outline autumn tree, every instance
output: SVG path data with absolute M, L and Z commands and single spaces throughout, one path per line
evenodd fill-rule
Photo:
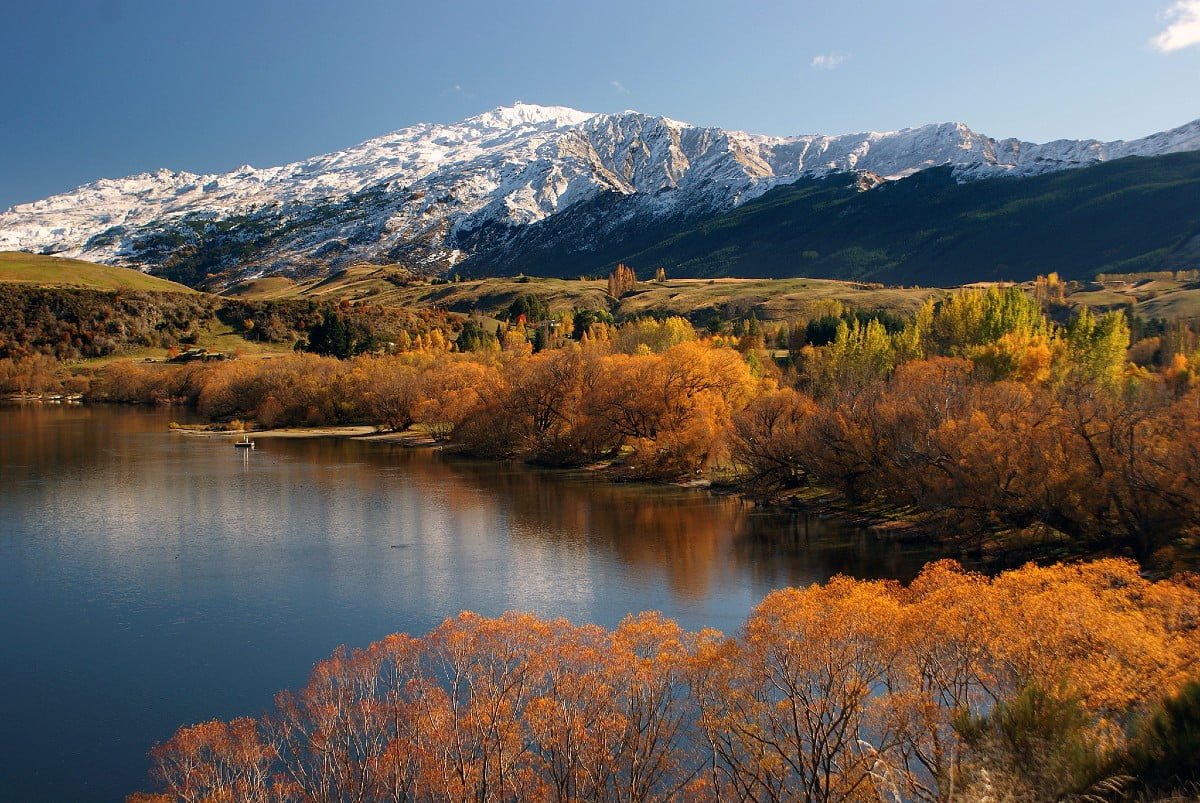
M 836 329 L 833 341 L 823 348 L 810 350 L 805 360 L 805 369 L 815 393 L 826 394 L 836 389 L 861 386 L 869 382 L 885 378 L 895 365 L 895 355 L 891 340 L 882 323 L 873 319 L 861 325 L 855 318 L 848 321 L 840 321 Z
M 721 436 L 733 414 L 747 402 L 756 385 L 744 360 L 736 351 L 684 342 L 658 355 L 636 356 L 614 355 L 602 363 L 608 378 L 585 400 L 591 413 L 609 421 L 636 450 L 628 468 L 637 475 L 663 477 L 691 474 L 703 468 L 721 447 Z
M 511 362 L 505 369 L 506 389 L 499 403 L 510 422 L 509 429 L 517 439 L 513 445 L 516 452 L 531 461 L 559 465 L 579 464 L 614 452 L 621 445 L 621 435 L 611 423 L 594 412 L 586 400 L 598 394 L 605 379 L 600 355 L 593 351 L 573 346 L 569 348 L 539 354 L 530 359 Z
M 611 642 L 611 653 L 614 659 L 614 680 L 619 690 L 618 707 L 623 726 L 612 734 L 616 737 L 613 751 L 615 775 L 609 799 L 629 801 L 673 798 L 699 773 L 702 761 L 689 750 L 689 719 L 692 709 L 687 697 L 686 679 L 693 638 L 675 622 L 657 613 L 628 615 L 615 630 Z
M 893 589 L 885 583 L 857 583 L 841 577 L 820 588 L 782 590 L 769 595 L 752 613 L 741 637 L 725 642 L 707 642 L 698 655 L 695 684 L 702 728 L 716 787 L 742 799 L 856 800 L 872 794 L 885 779 L 894 737 L 871 691 L 888 673 L 899 606 Z
M 364 398 L 366 410 L 375 422 L 392 431 L 403 431 L 415 423 L 417 407 L 422 401 L 422 368 L 409 359 L 398 357 L 364 358 L 355 364 L 352 376 L 358 391 Z
M 636 287 L 637 277 L 633 269 L 623 264 L 618 264 L 608 277 L 608 294 L 614 298 L 619 298 Z
M 694 341 L 698 338 L 695 331 L 687 320 L 678 316 L 672 316 L 660 321 L 653 318 L 644 318 L 628 322 L 620 326 L 613 341 L 614 347 L 619 351 L 628 354 L 660 353 L 673 346 L 686 342 Z
M 42 354 L 33 354 L 25 357 L 0 359 L 0 392 L 5 393 L 39 394 L 62 390 L 62 365 L 52 357 Z
M 1049 326 L 1038 302 L 1015 285 L 1003 289 L 993 286 L 986 289 L 964 288 L 932 303 L 932 310 L 923 344 L 926 353 L 963 357 L 973 347 L 994 342 L 1009 332 L 1020 331 L 1031 333 L 1044 332 Z
M 1126 316 L 1119 312 L 1106 313 L 1097 319 L 1087 307 L 1083 307 L 1067 328 L 1066 337 L 1071 365 L 1076 375 L 1089 382 L 1108 389 L 1115 389 L 1122 377 L 1130 335 Z
M 757 397 L 733 417 L 733 436 L 731 442 L 731 457 L 739 468 L 741 480 L 746 488 L 761 497 L 804 484 L 808 478 L 805 456 L 811 447 L 811 425 L 817 406 L 808 398 L 789 388 L 783 388 Z
M 150 754 L 152 765 L 151 776 L 162 791 L 161 801 L 246 801 L 250 803 L 265 803 L 276 800 L 277 785 L 272 781 L 272 768 L 277 758 L 274 748 L 262 738 L 259 723 L 251 718 L 239 718 L 228 722 L 212 721 L 181 729 L 168 741 L 154 747 Z
M 1033 289 L 1034 298 L 1045 307 L 1064 303 L 1066 286 L 1057 272 L 1051 272 L 1046 275 L 1038 275 L 1035 279 Z
M 461 424 L 488 403 L 489 399 L 499 392 L 501 381 L 499 373 L 494 367 L 470 360 L 445 360 L 435 369 L 424 373 L 419 391 L 421 398 L 414 411 L 414 417 L 435 440 L 448 441 Z

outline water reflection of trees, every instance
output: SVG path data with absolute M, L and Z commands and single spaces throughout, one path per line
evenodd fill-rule
M 494 520 L 508 519 L 509 535 L 515 541 L 538 541 L 608 553 L 641 577 L 664 577 L 674 595 L 696 599 L 706 597 L 715 578 L 726 570 L 730 542 L 741 528 L 743 512 L 736 502 L 678 489 L 624 485 L 576 473 L 550 473 L 513 466 L 499 469 L 494 465 L 450 459 L 441 464 L 458 476 L 458 481 L 445 483 L 446 500 L 453 506 L 479 504 L 481 488 L 495 509 Z
M 512 539 L 519 541 L 537 540 L 604 550 L 641 577 L 663 577 L 673 594 L 686 599 L 703 600 L 721 580 L 737 574 L 762 587 L 805 586 L 840 573 L 857 577 L 911 579 L 932 556 L 931 552 L 882 541 L 859 529 L 807 515 L 757 509 L 735 497 L 719 497 L 692 490 L 612 483 L 603 477 L 575 472 L 549 472 L 448 458 L 437 462 L 446 473 L 443 481 L 448 502 L 453 506 L 480 504 L 480 488 L 494 507 L 493 520 L 508 519 Z
M 4 470 L 17 477 L 36 465 L 64 467 L 79 478 L 69 504 L 86 504 L 99 521 L 130 515 L 151 516 L 168 496 L 177 499 L 177 514 L 127 533 L 107 535 L 133 549 L 146 538 L 173 538 L 183 545 L 199 529 L 207 540 L 224 531 L 218 520 L 235 514 L 241 520 L 236 532 L 319 530 L 324 559 L 332 568 L 349 559 L 335 548 L 340 539 L 363 536 L 382 543 L 411 538 L 432 527 L 446 528 L 454 540 L 434 539 L 421 554 L 424 559 L 456 560 L 503 537 L 517 546 L 512 555 L 552 572 L 560 556 L 584 574 L 597 570 L 593 560 L 618 562 L 633 581 L 666 586 L 674 597 L 695 602 L 735 583 L 761 588 L 809 585 L 839 573 L 860 577 L 911 578 L 930 554 L 901 549 L 834 523 L 752 507 L 739 499 L 672 487 L 614 483 L 596 472 L 540 470 L 509 463 L 472 460 L 384 444 L 322 439 L 264 443 L 273 463 L 269 477 L 254 469 L 268 454 L 251 455 L 248 469 L 231 478 L 224 460 L 203 464 L 213 476 L 201 484 L 192 476 L 197 466 L 167 463 L 147 475 L 137 437 L 164 431 L 172 413 L 100 408 L 67 409 L 28 406 L 5 409 Z M 359 571 L 383 577 L 403 562 L 399 553 Z M 253 548 L 231 534 L 225 548 L 240 553 Z M 261 505 L 262 482 L 273 485 L 274 504 Z M 187 445 L 211 460 L 220 457 L 198 443 Z
M 805 513 L 768 511 L 751 513 L 743 518 L 744 526 L 733 543 L 733 561 L 759 585 L 773 588 L 802 587 L 842 574 L 862 579 L 896 579 L 907 581 L 916 576 L 924 564 L 938 556 L 930 549 L 883 540 L 862 529 Z
M 109 449 L 114 433 L 125 435 L 146 432 L 146 415 L 155 416 L 141 411 L 126 411 L 122 413 L 108 408 L 90 406 L 36 403 L 7 404 L 3 405 L 3 427 L 0 431 L 0 472 L 25 472 L 37 464 L 47 462 L 46 456 L 62 456 L 54 460 L 55 464 L 85 467 L 110 460 Z M 165 429 L 168 422 L 164 417 L 161 426 Z

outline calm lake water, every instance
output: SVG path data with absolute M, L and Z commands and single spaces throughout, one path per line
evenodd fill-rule
M 493 616 L 512 609 L 613 626 L 631 611 L 658 609 L 690 628 L 736 629 L 753 606 L 772 588 L 823 581 L 834 574 L 909 579 L 933 555 L 911 547 L 882 544 L 860 533 L 817 520 L 754 509 L 735 499 L 675 488 L 612 484 L 587 472 L 553 472 L 459 459 L 384 444 L 341 440 L 261 440 L 253 453 L 233 449 L 230 438 L 188 436 L 167 431 L 185 411 L 0 404 L 0 777 L 0 799 L 19 801 L 113 801 L 147 785 L 147 750 L 182 724 L 263 712 L 277 690 L 301 686 L 311 666 L 341 644 L 362 646 L 395 631 L 422 633 L 465 608 Z

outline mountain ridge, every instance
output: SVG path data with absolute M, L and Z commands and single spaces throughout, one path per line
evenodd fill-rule
M 583 221 L 583 239 L 564 233 L 559 247 L 589 249 L 589 241 L 637 217 L 651 222 L 676 221 L 681 225 L 734 209 L 774 188 L 808 176 L 860 170 L 894 180 L 934 166 L 949 166 L 960 183 L 1000 175 L 1025 176 L 1090 165 L 1126 156 L 1200 150 L 1200 120 L 1131 141 L 1064 140 L 1041 144 L 986 137 L 959 123 L 941 123 L 890 132 L 779 137 L 698 126 L 632 111 L 606 115 L 516 102 L 449 125 L 421 123 L 336 151 L 285 165 L 208 175 L 163 170 L 117 179 L 101 179 L 64 193 L 0 212 L 0 249 L 55 253 L 160 273 L 192 284 L 220 282 L 258 275 L 316 275 L 356 261 L 402 261 L 419 272 L 437 274 L 496 249 L 513 251 L 524 229 L 606 196 L 636 200 L 629 204 L 610 204 L 615 219 Z
M 1091 279 L 1099 274 L 1189 270 L 1200 266 L 1200 151 L 1148 157 L 1124 157 L 1080 171 L 1056 171 L 1013 181 L 997 177 L 959 184 L 947 167 L 934 168 L 862 192 L 853 173 L 806 179 L 773 190 L 738 208 L 690 226 L 676 227 L 654 244 L 622 248 L 617 258 L 641 270 L 664 266 L 670 275 L 696 277 L 742 276 L 750 271 L 761 277 L 800 276 L 878 282 L 893 285 L 955 286 L 975 281 L 1020 281 L 1054 271 L 1066 278 Z M 537 273 L 556 275 L 551 264 L 532 265 Z

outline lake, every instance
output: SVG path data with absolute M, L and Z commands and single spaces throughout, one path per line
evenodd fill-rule
M 302 686 L 311 666 L 341 644 L 361 647 L 394 631 L 423 633 L 466 608 L 489 616 L 516 609 L 613 627 L 630 611 L 661 610 L 688 628 L 734 629 L 770 589 L 822 581 L 835 574 L 910 579 L 933 554 L 919 548 L 878 542 L 860 531 L 804 516 L 755 508 L 737 499 L 672 487 L 612 483 L 594 473 L 552 471 L 451 457 L 431 450 L 352 440 L 260 440 L 255 451 L 234 449 L 231 437 L 192 436 L 168 431 L 170 420 L 186 420 L 187 411 L 60 405 L 0 405 L 0 700 L 0 797 L 24 801 L 111 801 L 147 786 L 147 750 L 182 724 L 263 712 L 279 689 Z

